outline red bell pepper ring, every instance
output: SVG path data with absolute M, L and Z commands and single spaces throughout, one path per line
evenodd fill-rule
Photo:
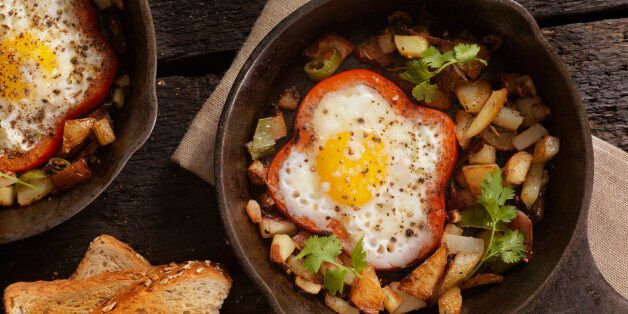
M 304 127 L 311 119 L 315 108 L 326 94 L 358 84 L 364 84 L 378 91 L 397 113 L 406 117 L 414 118 L 440 125 L 443 132 L 440 137 L 441 141 L 442 153 L 436 167 L 436 171 L 432 181 L 428 186 L 428 220 L 434 235 L 429 244 L 416 252 L 416 261 L 424 259 L 438 245 L 443 232 L 445 220 L 445 190 L 458 155 L 458 149 L 455 130 L 455 125 L 449 116 L 443 112 L 414 104 L 398 86 L 380 75 L 368 70 L 359 69 L 343 72 L 335 75 L 322 81 L 312 88 L 303 100 L 299 108 L 294 125 L 294 136 L 275 156 L 269 167 L 267 185 L 277 207 L 287 217 L 303 228 L 315 233 L 321 234 L 326 232 L 318 229 L 314 222 L 304 217 L 295 217 L 290 215 L 280 195 L 279 188 L 279 171 L 288 157 L 293 146 L 300 147 L 307 147 L 315 138 L 309 129 Z M 327 227 L 342 241 L 349 241 L 350 236 L 339 221 L 332 218 Z
M 6 153 L 0 157 L 0 172 L 20 172 L 35 168 L 46 162 L 58 152 L 62 139 L 64 122 L 81 116 L 88 112 L 104 100 L 115 77 L 118 65 L 116 55 L 110 44 L 100 31 L 97 21 L 97 17 L 92 4 L 92 0 L 74 0 L 72 4 L 80 22 L 78 24 L 87 38 L 91 38 L 95 47 L 103 56 L 103 62 L 101 71 L 98 77 L 93 79 L 84 99 L 68 112 L 64 118 L 59 121 L 52 135 L 42 137 L 35 147 L 26 152 L 20 153 Z

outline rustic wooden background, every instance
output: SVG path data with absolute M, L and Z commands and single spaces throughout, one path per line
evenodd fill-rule
M 236 282 L 224 307 L 225 312 L 266 312 L 269 308 L 264 298 L 243 272 L 231 250 L 221 225 L 213 188 L 170 161 L 170 157 L 196 112 L 215 87 L 247 36 L 266 0 L 150 0 L 157 33 L 159 66 L 157 89 L 159 100 L 159 116 L 154 132 L 144 147 L 138 151 L 112 185 L 90 206 L 63 224 L 35 237 L 0 247 L 0 289 L 15 281 L 45 280 L 68 277 L 77 265 L 90 241 L 99 234 L 110 234 L 129 243 L 154 264 L 193 259 L 209 259 L 227 264 Z M 593 134 L 628 151 L 628 0 L 520 0 L 521 4 L 535 16 L 548 39 L 567 65 L 581 92 L 588 114 Z

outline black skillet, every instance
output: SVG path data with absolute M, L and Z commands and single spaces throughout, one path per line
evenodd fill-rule
M 417 17 L 424 3 L 430 15 L 452 33 L 466 29 L 479 36 L 492 33 L 504 38 L 504 44 L 490 64 L 494 68 L 504 67 L 531 75 L 543 100 L 552 108 L 552 118 L 546 123 L 551 133 L 561 139 L 561 151 L 549 169 L 551 180 L 544 219 L 535 225 L 534 257 L 530 263 L 511 272 L 501 284 L 463 294 L 465 312 L 534 312 L 579 311 L 614 312 L 628 310 L 628 303 L 606 283 L 595 266 L 586 239 L 586 218 L 590 200 L 593 178 L 593 155 L 589 127 L 578 92 L 564 67 L 543 37 L 530 14 L 515 2 L 506 0 L 379 1 L 355 0 L 314 0 L 290 15 L 268 34 L 252 53 L 237 77 L 227 100 L 220 123 L 216 148 L 216 181 L 222 218 L 232 245 L 244 268 L 267 296 L 274 310 L 285 313 L 306 312 L 329 312 L 320 298 L 300 294 L 287 274 L 268 260 L 269 248 L 242 210 L 251 193 L 246 175 L 248 159 L 244 145 L 249 140 L 257 118 L 267 112 L 282 90 L 295 84 L 303 94 L 314 85 L 303 72 L 304 59 L 300 54 L 306 46 L 323 33 L 333 31 L 349 38 L 356 44 L 384 28 L 387 14 L 403 9 Z M 350 59 L 341 69 L 368 67 Z

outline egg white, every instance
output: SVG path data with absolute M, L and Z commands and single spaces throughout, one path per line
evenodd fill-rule
M 94 40 L 80 31 L 81 26 L 72 6 L 73 1 L 67 0 L 38 1 L 26 0 L 3 0 L 0 6 L 0 42 L 14 39 L 26 34 L 42 42 L 53 51 L 57 67 L 50 73 L 42 70 L 35 60 L 29 60 L 20 65 L 21 78 L 28 86 L 28 95 L 19 99 L 7 99 L 0 96 L 0 153 L 25 152 L 35 147 L 41 137 L 51 133 L 60 120 L 83 99 L 90 85 L 90 81 L 96 79 L 103 63 L 104 57 L 94 46 Z
M 417 121 L 399 115 L 375 89 L 362 84 L 357 84 L 341 90 L 327 93 L 315 109 L 311 121 L 306 127 L 315 134 L 315 142 L 304 150 L 293 147 L 279 172 L 279 190 L 276 196 L 282 199 L 289 215 L 296 218 L 307 217 L 322 231 L 329 232 L 328 222 L 333 219 L 340 221 L 351 237 L 351 241 L 345 249 L 350 250 L 360 238 L 364 237 L 364 249 L 367 254 L 367 262 L 379 269 L 403 267 L 414 261 L 420 248 L 432 243 L 434 232 L 428 224 L 426 190 L 441 154 L 441 145 L 438 137 L 439 127 L 429 121 Z M 383 141 L 387 158 L 385 183 L 372 190 L 372 200 L 356 208 L 338 203 L 328 194 L 330 183 L 321 181 L 316 169 L 315 161 L 321 145 L 337 134 L 346 131 L 358 133 L 365 132 L 378 135 Z

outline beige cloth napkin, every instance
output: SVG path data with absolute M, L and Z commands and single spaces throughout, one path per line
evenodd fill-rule
M 595 137 L 593 141 L 595 157 L 595 171 L 593 195 L 588 220 L 589 241 L 595 261 L 607 281 L 624 297 L 628 299 L 628 216 L 628 153 Z M 220 83 L 204 105 L 193 121 L 181 143 L 173 156 L 173 160 L 211 184 L 214 184 L 214 146 L 217 128 L 223 105 L 236 76 L 254 48 L 273 27 L 292 12 L 308 1 L 306 0 L 269 0 L 252 30 L 249 37 Z

